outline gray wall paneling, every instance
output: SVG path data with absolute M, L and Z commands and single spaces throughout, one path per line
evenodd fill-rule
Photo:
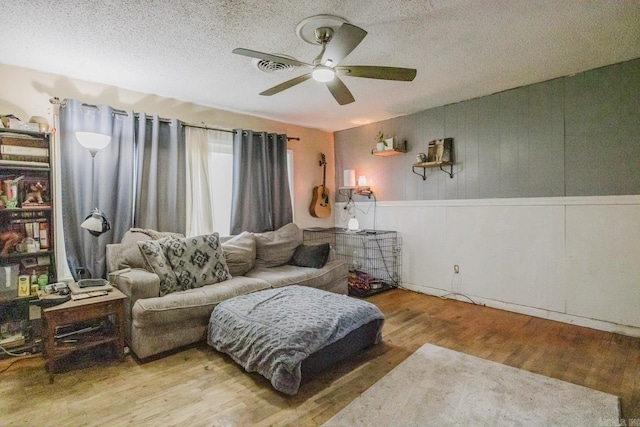
M 630 61 L 503 92 L 335 133 L 336 165 L 336 186 L 342 186 L 342 170 L 352 168 L 373 178 L 373 188 L 379 200 L 409 200 L 538 197 L 631 194 L 640 194 L 640 59 Z M 428 141 L 446 137 L 454 138 L 454 179 L 436 169 L 428 169 L 426 182 L 411 172 L 417 153 L 426 152 Z M 374 137 L 380 130 L 386 135 L 409 141 L 408 154 L 389 157 L 377 157 L 369 154 L 375 144 Z
M 567 166 L 566 181 L 566 191 L 569 196 L 639 194 L 640 184 L 640 59 L 594 70 L 566 78 L 566 162 Z
M 564 107 L 563 103 L 564 79 L 557 79 L 523 88 L 528 90 L 529 108 L 529 116 L 528 120 L 529 128 L 529 154 L 526 160 L 528 164 L 528 187 L 522 188 L 519 197 L 551 197 L 564 195 Z

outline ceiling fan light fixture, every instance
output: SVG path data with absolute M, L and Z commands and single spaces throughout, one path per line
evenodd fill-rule
M 328 82 L 332 80 L 335 76 L 335 72 L 332 68 L 324 67 L 318 67 L 312 71 L 312 75 L 313 79 L 319 82 Z
M 367 34 L 365 30 L 354 25 L 347 23 L 344 19 L 329 15 L 319 15 L 305 19 L 298 25 L 296 32 L 301 39 L 312 44 L 321 45 L 321 51 L 310 64 L 304 62 L 278 55 L 241 48 L 234 48 L 232 53 L 256 59 L 262 62 L 279 66 L 283 64 L 298 67 L 310 68 L 311 72 L 299 76 L 260 92 L 261 97 L 274 95 L 311 79 L 324 83 L 335 100 L 340 105 L 346 105 L 355 102 L 353 95 L 339 77 L 346 76 L 384 80 L 411 81 L 415 78 L 416 70 L 405 68 L 381 66 L 340 66 L 341 62 L 360 44 Z

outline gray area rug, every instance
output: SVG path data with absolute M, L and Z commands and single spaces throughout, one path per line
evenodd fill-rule
M 619 419 L 619 400 L 616 396 L 432 345 L 427 343 L 324 424 L 324 426 L 434 426 L 461 425 L 504 426 L 564 426 L 611 425 Z

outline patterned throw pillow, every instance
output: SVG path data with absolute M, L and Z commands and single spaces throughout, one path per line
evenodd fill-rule
M 179 287 L 183 290 L 196 288 L 226 280 L 231 278 L 220 242 L 218 232 L 213 234 L 179 239 L 169 239 L 163 242 L 166 257 L 177 279 Z
M 160 297 L 176 291 L 181 290 L 178 284 L 177 279 L 172 269 L 165 256 L 163 248 L 163 243 L 171 238 L 166 238 L 159 240 L 152 240 L 138 241 L 137 243 L 139 248 L 153 272 L 159 276 L 160 280 Z

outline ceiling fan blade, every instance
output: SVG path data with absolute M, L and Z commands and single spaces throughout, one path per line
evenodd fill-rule
M 354 97 L 344 83 L 336 76 L 332 80 L 326 83 L 329 90 L 333 96 L 340 105 L 343 105 L 351 103 L 355 101 Z
M 264 91 L 259 94 L 265 96 L 270 96 L 278 93 L 292 87 L 305 81 L 311 78 L 311 72 L 306 74 L 302 75 L 295 78 L 282 83 L 278 85 Z
M 293 59 L 271 54 L 260 52 L 242 48 L 237 48 L 232 51 L 232 53 L 253 58 L 280 63 L 293 66 L 306 67 L 312 67 L 312 65 Z
M 340 67 L 335 67 L 336 73 L 342 76 L 346 76 L 367 78 L 387 80 L 407 81 L 411 81 L 415 78 L 417 71 L 416 69 L 391 67 L 369 66 L 338 66 Z
M 335 33 L 330 41 L 326 46 L 321 62 L 324 65 L 333 67 L 338 64 L 357 47 L 367 34 L 365 30 L 350 24 L 344 23 Z

